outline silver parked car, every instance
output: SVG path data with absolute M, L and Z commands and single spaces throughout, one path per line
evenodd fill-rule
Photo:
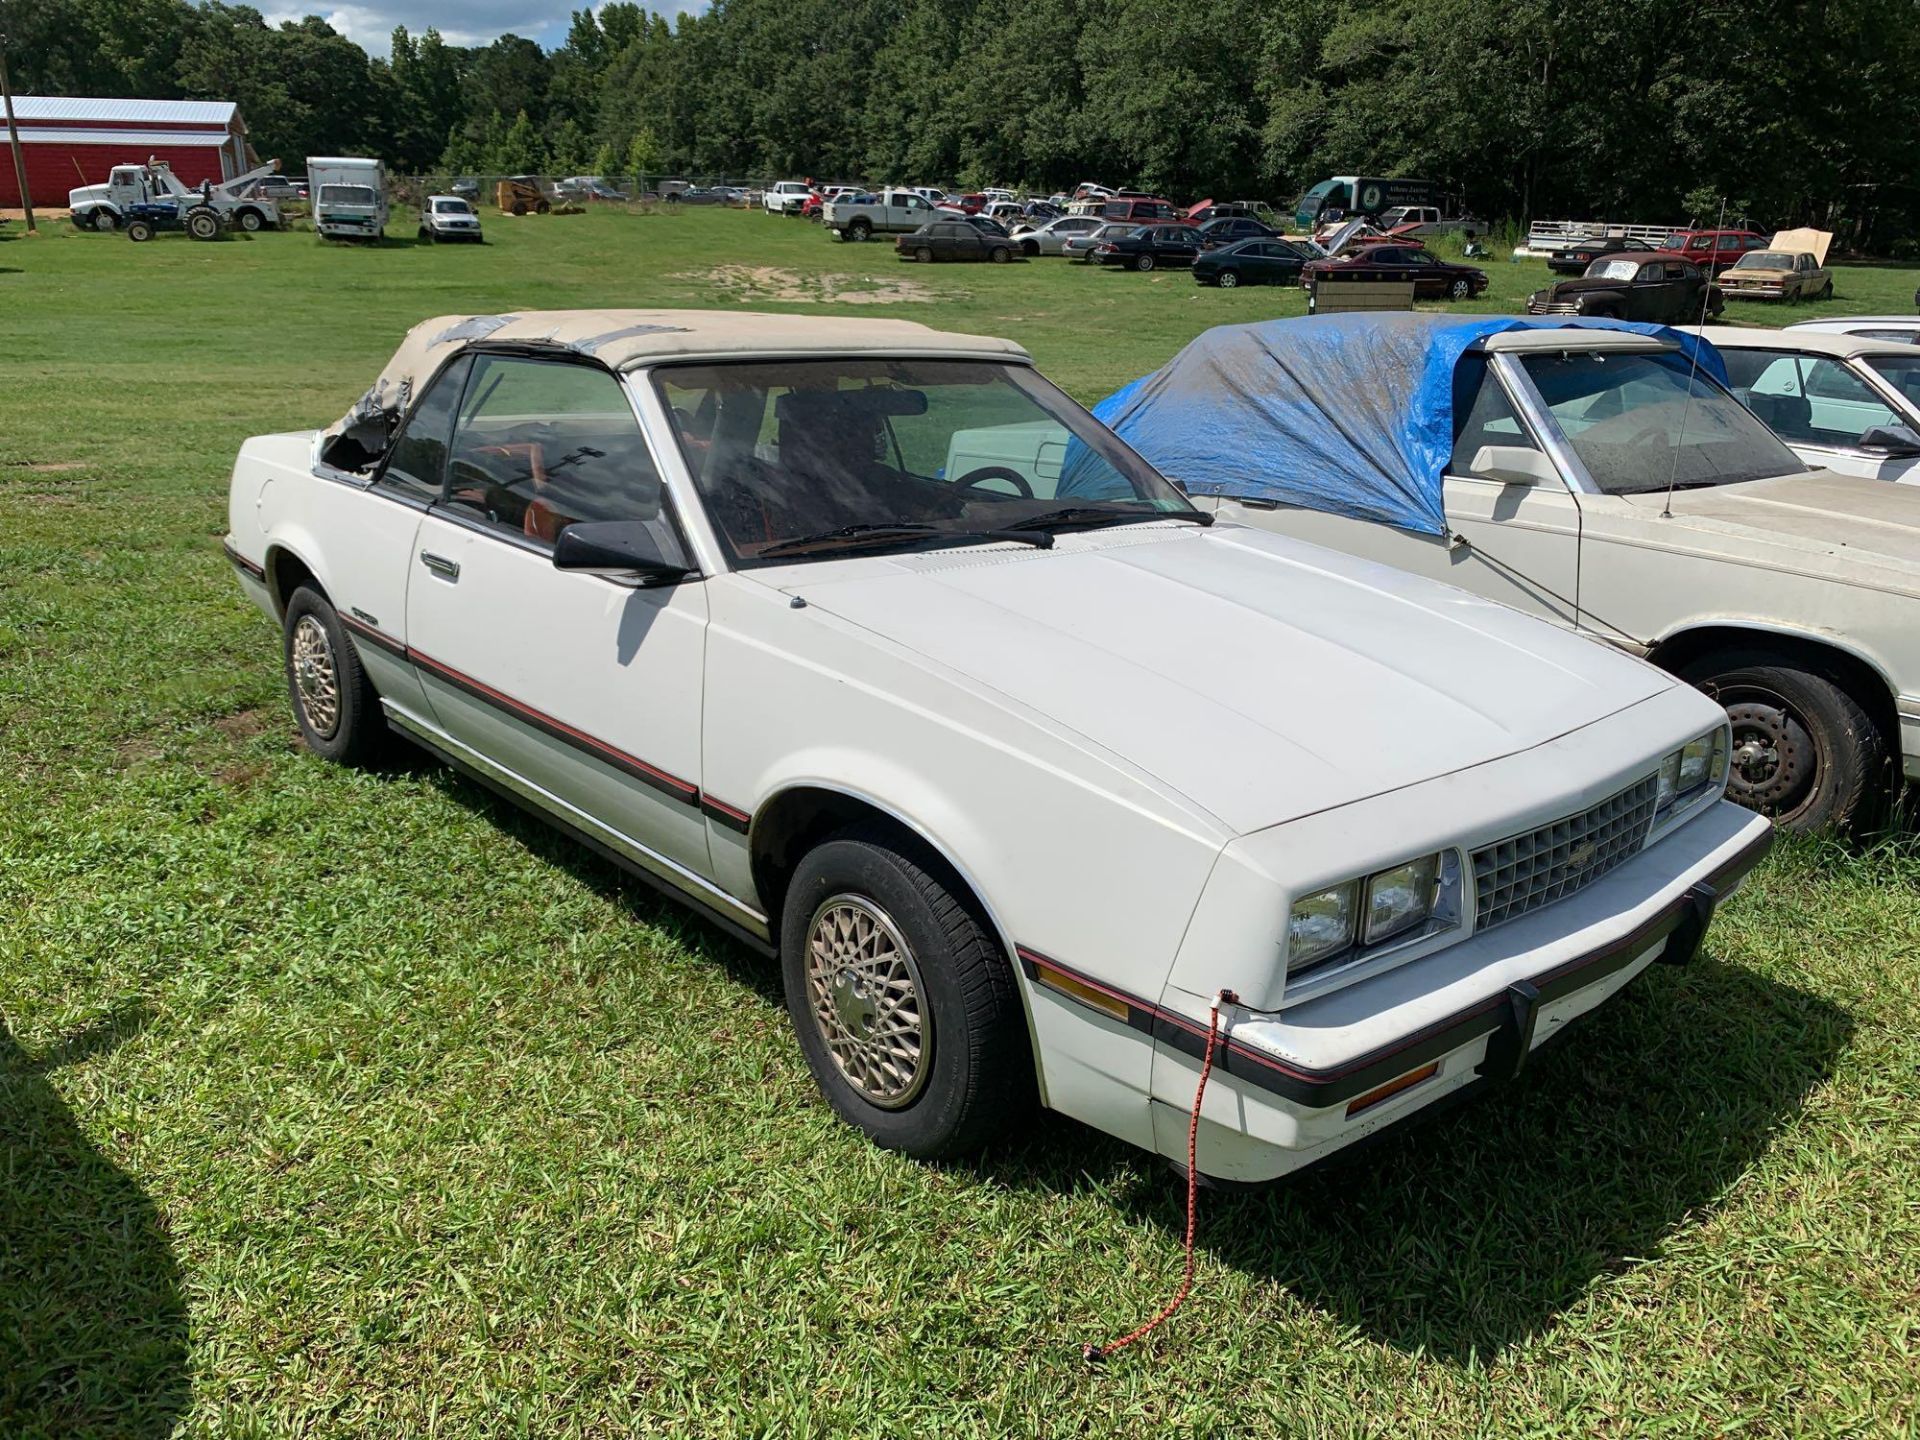
M 1067 242 L 1076 237 L 1089 235 L 1102 227 L 1103 222 L 1092 216 L 1062 216 L 1034 225 L 1024 225 L 1014 230 L 1014 238 L 1019 241 L 1025 254 L 1030 257 L 1064 254 Z
M 1093 250 L 1101 243 L 1119 238 L 1141 228 L 1136 222 L 1115 223 L 1098 221 L 1097 217 L 1074 216 L 1067 219 L 1096 219 L 1096 228 L 1072 235 L 1062 242 L 1060 253 L 1068 259 L 1083 263 L 1091 263 Z

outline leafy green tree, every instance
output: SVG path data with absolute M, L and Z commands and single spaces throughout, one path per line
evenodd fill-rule
M 491 173 L 510 174 L 540 173 L 546 169 L 548 158 L 545 148 L 526 111 L 522 110 L 495 142 L 488 156 L 488 168 Z

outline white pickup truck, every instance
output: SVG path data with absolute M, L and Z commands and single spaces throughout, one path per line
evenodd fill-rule
M 812 192 L 811 186 L 802 181 L 781 181 L 765 189 L 762 198 L 763 208 L 769 213 L 797 216 Z
M 907 189 L 887 189 L 872 199 L 859 202 L 839 200 L 828 203 L 823 210 L 824 225 L 842 240 L 865 241 L 874 233 L 912 233 L 935 217 L 935 208 L 923 195 Z

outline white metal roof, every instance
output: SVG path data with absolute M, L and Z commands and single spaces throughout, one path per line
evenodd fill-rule
M 1784 350 L 1842 358 L 1884 355 L 1913 356 L 1917 347 L 1903 341 L 1878 339 L 1851 334 L 1822 331 L 1726 326 L 1692 327 L 1718 348 Z
M 164 123 L 227 126 L 233 121 L 237 106 L 232 102 L 36 96 L 16 95 L 13 100 L 16 118 L 22 122 L 69 122 Z
M 37 126 L 21 131 L 22 144 L 59 144 L 113 146 L 135 152 L 142 160 L 150 150 L 170 147 L 224 147 L 232 138 L 229 132 L 210 130 L 150 130 L 123 128 L 71 128 Z

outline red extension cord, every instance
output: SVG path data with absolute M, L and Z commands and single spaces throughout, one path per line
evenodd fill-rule
M 1184 1277 L 1178 1291 L 1160 1312 L 1127 1334 L 1104 1345 L 1083 1345 L 1083 1357 L 1089 1364 L 1099 1362 L 1146 1337 L 1179 1310 L 1192 1289 L 1195 1270 L 1195 1239 L 1198 1179 L 1197 1160 L 1197 1133 L 1203 1097 L 1213 1065 L 1219 1032 L 1219 1012 L 1222 1004 L 1237 1003 L 1238 998 L 1231 990 L 1221 990 L 1210 1008 L 1208 1037 L 1190 1119 L 1188 1139 L 1186 1221 L 1184 1244 Z

